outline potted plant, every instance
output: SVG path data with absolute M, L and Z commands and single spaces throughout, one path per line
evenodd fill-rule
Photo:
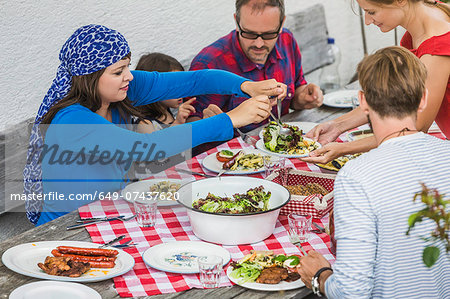
M 409 227 L 406 233 L 407 236 L 417 223 L 422 222 L 425 218 L 429 218 L 436 223 L 436 228 L 431 232 L 430 236 L 426 236 L 422 237 L 423 240 L 431 244 L 424 248 L 423 255 L 423 262 L 428 267 L 432 267 L 439 257 L 440 253 L 440 249 L 434 245 L 438 242 L 442 242 L 445 244 L 446 252 L 445 253 L 449 259 L 450 243 L 449 237 L 450 227 L 450 213 L 446 212 L 446 207 L 450 202 L 449 200 L 444 200 L 444 195 L 439 193 L 437 189 L 428 189 L 425 184 L 422 183 L 422 191 L 415 194 L 413 199 L 414 203 L 419 197 L 425 205 L 425 208 L 411 215 L 408 220 Z

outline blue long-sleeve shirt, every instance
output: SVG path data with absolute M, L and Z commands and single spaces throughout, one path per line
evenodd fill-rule
M 121 189 L 125 181 L 126 173 L 132 161 L 149 161 L 177 154 L 205 142 L 227 140 L 233 137 L 233 127 L 230 118 L 224 113 L 196 122 L 172 127 L 149 134 L 142 134 L 131 131 L 122 126 L 126 122 L 120 117 L 117 109 L 112 109 L 112 123 L 80 104 L 74 104 L 59 111 L 53 119 L 46 132 L 42 161 L 44 196 L 47 196 L 38 224 L 42 224 L 65 214 L 97 198 L 100 193 L 112 192 Z M 166 99 L 213 93 L 226 93 L 246 96 L 241 90 L 240 86 L 246 79 L 227 72 L 216 70 L 204 70 L 206 71 L 160 73 L 152 72 L 132 71 L 134 78 L 129 85 L 128 96 L 135 106 L 147 104 Z M 59 196 L 65 200 L 54 200 Z

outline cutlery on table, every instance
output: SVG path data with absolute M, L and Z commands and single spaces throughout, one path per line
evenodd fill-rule
M 97 217 L 90 218 L 86 218 L 75 221 L 78 223 L 85 223 L 91 221 L 108 221 L 112 219 L 120 218 L 124 218 L 125 216 L 121 215 L 123 216 L 104 217 L 100 217 L 96 218 Z
M 221 169 L 217 175 L 215 176 L 218 177 L 219 177 L 225 173 L 231 170 L 229 169 Z
M 176 169 L 178 168 L 174 169 L 177 172 L 181 172 L 193 175 L 196 175 L 201 176 L 207 178 L 211 177 L 215 177 L 216 176 L 212 175 L 196 172 L 188 170 L 182 169 Z
M 103 244 L 104 245 L 99 246 L 99 248 L 104 248 L 108 246 L 117 242 L 118 242 L 126 237 L 126 235 L 122 235 L 110 241 Z
M 75 229 L 87 226 L 89 225 L 101 223 L 107 221 L 119 220 L 124 222 L 132 219 L 136 217 L 138 215 L 132 215 L 127 217 L 119 216 L 106 219 L 108 220 L 93 221 L 81 223 L 75 225 L 67 226 L 66 229 L 67 230 Z
M 311 223 L 321 232 L 326 232 L 325 228 L 321 227 L 321 226 L 314 222 Z
M 308 255 L 307 254 L 303 247 L 302 246 L 300 241 L 294 241 L 296 242 L 291 242 L 292 244 L 300 248 L 300 249 L 304 256 Z
M 133 243 L 132 244 L 130 239 L 129 241 L 127 241 L 121 244 L 113 245 L 111 246 L 118 249 L 122 249 L 127 248 L 134 247 L 138 244 Z

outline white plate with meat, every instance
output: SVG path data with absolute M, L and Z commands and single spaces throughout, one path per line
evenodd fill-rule
M 305 286 L 301 279 L 296 280 L 291 282 L 282 281 L 276 284 L 271 284 L 251 282 L 246 282 L 241 284 L 239 279 L 234 278 L 230 275 L 233 270 L 233 266 L 229 266 L 226 273 L 228 278 L 234 283 L 245 288 L 252 289 L 252 290 L 271 291 L 276 291 L 291 290 L 300 288 Z
M 242 151 L 241 157 L 236 157 L 237 165 L 235 165 L 236 169 L 232 169 L 226 172 L 226 174 L 233 175 L 244 175 L 257 173 L 264 172 L 264 164 L 263 157 L 267 155 L 263 153 L 259 150 L 253 149 L 246 149 L 242 150 L 236 149 L 225 150 L 233 153 L 229 157 L 230 159 L 240 151 Z M 219 157 L 221 150 L 220 152 L 211 154 L 204 158 L 202 162 L 203 167 L 212 172 L 219 173 L 223 168 L 224 163 L 229 162 L 225 159 L 223 160 Z M 221 161 L 217 160 L 220 159 Z
M 48 274 L 37 265 L 44 262 L 47 257 L 53 257 L 52 251 L 60 246 L 98 249 L 99 245 L 94 243 L 77 241 L 43 241 L 21 244 L 10 248 L 3 253 L 2 257 L 2 261 L 5 266 L 11 270 L 20 274 L 36 278 L 61 281 L 80 282 L 92 282 L 106 280 L 126 273 L 134 267 L 134 258 L 129 254 L 122 250 L 110 247 L 105 249 L 117 250 L 116 257 L 113 268 L 96 268 L 92 266 L 87 272 L 78 277 L 60 276 Z

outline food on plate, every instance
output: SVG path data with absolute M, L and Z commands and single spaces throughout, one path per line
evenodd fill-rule
M 58 246 L 57 249 L 59 252 L 69 254 L 73 254 L 91 256 L 103 256 L 112 257 L 117 256 L 119 252 L 116 250 L 111 249 L 91 248 L 72 247 L 68 246 Z
M 239 279 L 239 283 L 241 284 L 249 282 L 254 282 L 266 284 L 277 284 L 283 281 L 293 281 L 298 280 L 301 276 L 293 269 L 300 263 L 299 256 L 295 255 L 287 256 L 282 254 L 278 255 L 274 255 L 273 251 L 253 251 L 253 250 L 239 261 L 231 263 L 232 271 L 230 276 L 236 279 Z
M 277 123 L 272 121 L 268 126 L 263 129 L 263 138 L 264 144 L 267 149 L 272 152 L 283 154 L 298 155 L 306 154 L 320 147 L 316 142 L 307 140 L 302 136 L 302 131 L 296 126 L 292 126 L 287 124 L 283 124 L 283 127 L 290 129 L 291 134 L 287 135 L 280 135 L 280 127 Z
M 350 160 L 351 160 L 361 155 L 361 153 L 357 153 L 359 154 L 348 155 L 344 155 L 346 156 L 339 157 L 331 161 L 326 164 L 323 164 L 317 163 L 318 166 L 329 170 L 335 171 L 339 171 L 344 165 L 346 163 Z
M 169 194 L 173 194 L 178 191 L 182 184 L 169 181 L 162 181 L 150 186 L 150 192 L 152 193 L 157 192 L 161 197 L 165 196 Z
M 232 151 L 228 150 L 222 150 L 218 152 L 217 151 L 216 156 L 217 160 L 221 162 L 227 162 L 233 158 L 234 154 Z
M 82 262 L 75 261 L 68 257 L 53 257 L 47 256 L 44 263 L 38 263 L 39 268 L 40 268 L 46 273 L 50 275 L 63 276 L 74 277 L 78 277 L 87 272 L 91 267 L 90 263 Z
M 349 132 L 347 136 L 349 140 L 353 141 L 373 136 L 373 131 L 370 129 L 366 129 L 364 130 L 360 130 Z
M 229 161 L 225 162 L 222 166 L 223 169 L 231 169 L 232 166 L 236 163 L 236 159 L 242 154 L 242 151 L 238 151 Z
M 91 248 L 85 248 L 65 246 L 60 246 L 50 252 L 55 256 L 53 257 L 69 259 L 74 262 L 78 262 L 87 264 L 91 267 L 96 268 L 111 268 L 115 267 L 115 261 L 119 252 L 116 250 L 109 249 Z
M 299 185 L 291 185 L 285 186 L 289 191 L 291 194 L 296 195 L 307 196 L 315 194 L 320 194 L 324 196 L 330 192 L 327 190 L 321 185 L 317 183 L 309 183 L 305 185 L 297 184 Z
M 74 260 L 78 261 L 89 262 L 93 261 L 97 262 L 101 262 L 105 261 L 114 262 L 117 258 L 118 257 L 100 256 L 89 256 L 72 254 L 68 254 L 59 252 L 57 249 L 54 249 L 50 252 L 56 257 L 68 257 Z
M 268 210 L 268 205 L 271 195 L 270 191 L 265 191 L 263 186 L 252 188 L 245 193 L 241 194 L 234 194 L 232 198 L 226 197 L 221 197 L 208 193 L 205 199 L 201 198 L 196 200 L 192 203 L 192 207 L 195 209 L 207 212 L 214 213 L 239 214 L 260 212 Z
M 234 170 L 254 170 L 261 169 L 264 165 L 263 156 L 260 154 L 248 153 L 250 154 L 244 154 L 242 151 L 236 158 L 233 164 L 229 169 L 233 171 Z

